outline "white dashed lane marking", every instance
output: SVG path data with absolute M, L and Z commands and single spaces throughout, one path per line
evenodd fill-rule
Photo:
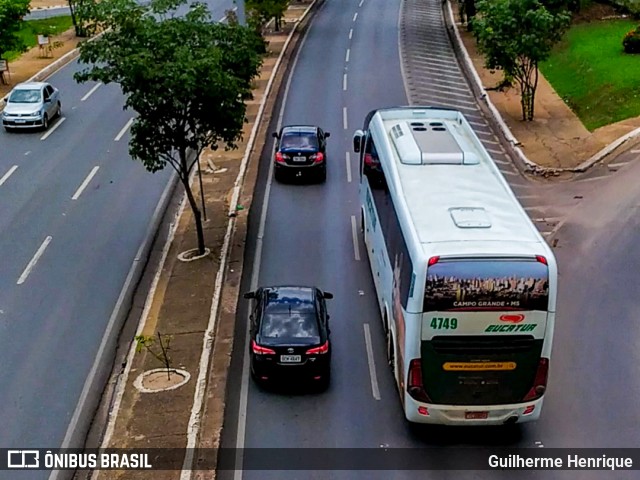
M 13 165 L 0 179 L 0 185 L 1 187 L 16 170 L 17 170 L 18 166 L 19 165 Z
M 87 100 L 99 87 L 103 85 L 101 82 L 98 82 L 90 91 L 81 98 L 81 102 L 83 102 Z
M 17 282 L 18 285 L 23 284 L 35 266 L 39 259 L 43 254 L 50 242 L 51 242 L 52 238 L 51 236 L 47 236 L 41 245 L 36 252 L 34 256 L 27 265 L 25 269 L 19 278 Z
M 43 141 L 47 139 L 66 119 L 66 117 L 61 117 L 56 123 L 52 125 L 46 133 L 41 137 L 41 141 Z
M 72 197 L 72 200 L 77 200 L 80 196 L 89 183 L 95 175 L 99 169 L 99 166 L 95 166 L 90 172 L 82 183 Z
M 120 141 L 120 140 L 124 135 L 126 132 L 130 127 L 133 122 L 133 118 L 131 118 L 125 125 L 118 134 L 115 138 L 114 141 Z

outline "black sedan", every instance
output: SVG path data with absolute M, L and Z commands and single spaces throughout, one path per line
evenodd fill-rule
M 309 379 L 322 389 L 326 389 L 330 381 L 330 366 L 331 348 L 329 338 L 328 316 L 325 300 L 333 298 L 332 294 L 313 287 L 287 286 L 264 287 L 252 292 L 245 293 L 244 298 L 254 300 L 250 317 L 250 341 L 251 374 L 255 381 L 261 383 L 274 379 Z
M 324 132 L 319 126 L 285 126 L 278 132 L 272 133 L 276 140 L 276 151 L 274 161 L 274 174 L 277 181 L 282 181 L 285 175 L 299 177 L 311 175 L 322 183 L 326 180 L 326 139 L 330 136 L 330 132 Z

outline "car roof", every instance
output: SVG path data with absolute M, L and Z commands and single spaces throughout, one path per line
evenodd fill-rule
M 296 126 L 292 125 L 286 126 L 282 128 L 282 134 L 289 133 L 303 133 L 316 134 L 319 127 L 315 126 L 307 125 L 300 125 Z
M 45 82 L 22 82 L 24 83 L 17 84 L 14 88 L 14 90 L 39 89 L 43 88 L 48 84 Z

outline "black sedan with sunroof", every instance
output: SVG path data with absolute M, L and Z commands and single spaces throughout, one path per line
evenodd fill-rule
M 279 132 L 274 132 L 272 136 L 276 138 L 276 151 L 274 161 L 274 176 L 277 181 L 282 181 L 285 176 L 292 177 L 306 177 L 310 176 L 321 182 L 326 180 L 326 139 L 330 136 L 330 132 L 325 132 L 318 126 L 290 126 L 283 127 Z
M 263 287 L 244 294 L 244 298 L 253 300 L 250 318 L 250 342 L 251 374 L 256 382 L 261 383 L 277 379 L 309 379 L 323 389 L 328 387 L 330 380 L 330 368 L 331 348 L 329 337 L 328 315 L 325 301 L 334 297 L 331 293 L 322 291 L 315 287 L 287 286 Z

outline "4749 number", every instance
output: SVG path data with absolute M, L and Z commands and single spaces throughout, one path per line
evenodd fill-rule
M 445 329 L 452 330 L 457 329 L 458 323 L 457 318 L 439 317 L 433 317 L 429 326 L 433 329 L 440 330 Z

